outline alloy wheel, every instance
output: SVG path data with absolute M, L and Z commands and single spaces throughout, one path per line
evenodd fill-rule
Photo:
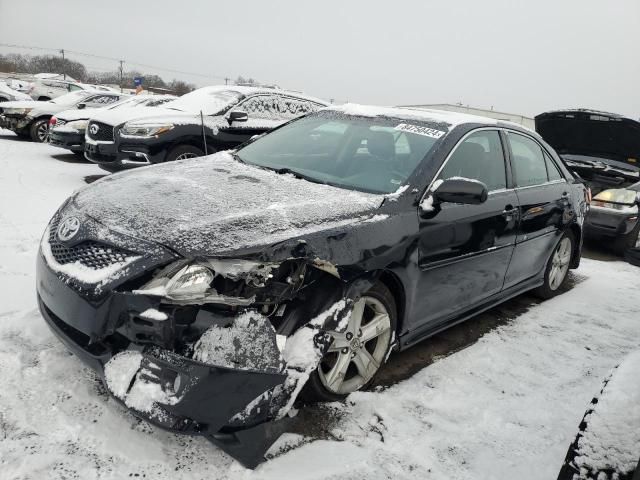
M 193 158 L 197 157 L 196 153 L 186 152 L 177 156 L 175 160 L 182 160 L 186 159 Z
M 389 313 L 383 303 L 374 297 L 363 296 L 354 305 L 346 330 L 342 332 L 331 331 L 327 332 L 333 339 L 332 343 L 317 369 L 320 380 L 325 388 L 334 394 L 345 395 L 356 391 L 370 381 L 383 363 L 388 352 L 391 336 L 391 321 Z
M 571 257 L 571 240 L 565 236 L 556 248 L 552 257 L 552 264 L 549 273 L 549 288 L 554 291 L 557 290 L 564 280 L 567 274 Z
M 38 141 L 43 143 L 47 141 L 49 134 L 49 129 L 47 124 L 43 122 L 37 126 L 36 133 L 38 140 Z

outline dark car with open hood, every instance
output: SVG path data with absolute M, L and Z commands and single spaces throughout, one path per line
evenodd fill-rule
M 623 255 L 633 264 L 640 265 L 640 222 L 639 218 L 640 196 L 640 122 L 620 115 L 592 110 L 579 109 L 548 112 L 538 115 L 535 119 L 537 131 L 560 155 L 569 169 L 585 181 L 594 196 L 591 209 L 587 217 L 585 228 L 586 235 L 613 249 L 618 255 Z
M 543 299 L 556 295 L 580 260 L 583 222 L 587 207 L 585 188 L 564 166 L 554 151 L 537 134 L 510 123 L 448 112 L 345 105 L 316 112 L 282 126 L 236 150 L 107 176 L 73 195 L 57 211 L 43 234 L 37 265 L 37 291 L 40 310 L 48 325 L 74 353 L 99 373 L 110 393 L 140 417 L 173 431 L 203 435 L 248 466 L 255 466 L 291 419 L 292 406 L 298 401 L 338 400 L 369 385 L 391 351 L 403 349 L 516 295 L 534 288 Z

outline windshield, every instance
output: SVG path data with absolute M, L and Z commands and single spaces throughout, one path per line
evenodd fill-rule
M 175 99 L 175 97 L 163 97 L 145 96 L 139 97 L 134 96 L 126 98 L 108 106 L 107 109 L 111 110 L 117 108 L 124 106 L 128 107 L 141 106 L 158 106 L 164 103 L 171 101 Z
M 367 118 L 351 117 L 333 112 L 323 112 L 316 115 L 303 118 L 274 131 L 239 150 L 237 155 L 241 161 L 285 173 L 297 174 L 311 181 L 328 184 L 344 188 L 376 193 L 391 193 L 396 191 L 408 178 L 444 133 L 433 125 L 417 121 L 406 121 L 383 117 Z
M 242 96 L 237 92 L 229 90 L 220 90 L 208 88 L 202 88 L 182 96 L 166 105 L 169 108 L 197 114 L 201 111 L 206 115 L 213 115 L 221 113 L 230 106 L 238 102 Z
M 54 99 L 50 101 L 59 105 L 68 105 L 66 106 L 74 105 L 82 100 L 88 96 L 92 92 L 83 91 L 85 90 L 77 91 L 65 94 Z

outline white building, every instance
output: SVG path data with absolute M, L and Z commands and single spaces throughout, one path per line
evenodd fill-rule
M 501 112 L 493 110 L 480 109 L 462 105 L 442 104 L 425 104 L 423 105 L 402 105 L 403 107 L 422 108 L 451 111 L 487 117 L 516 123 L 535 131 L 535 126 L 534 119 L 523 115 Z

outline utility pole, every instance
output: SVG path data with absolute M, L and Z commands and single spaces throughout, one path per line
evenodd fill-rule
M 226 77 L 225 78 L 225 85 L 228 85 L 230 80 L 230 78 Z
M 62 63 L 63 79 L 66 80 L 66 69 L 65 58 L 65 54 L 64 49 L 61 49 L 60 52 L 62 56 Z
M 120 84 L 121 94 L 123 91 L 123 65 L 124 61 L 120 59 L 119 64 L 120 64 L 119 69 L 120 80 Z

